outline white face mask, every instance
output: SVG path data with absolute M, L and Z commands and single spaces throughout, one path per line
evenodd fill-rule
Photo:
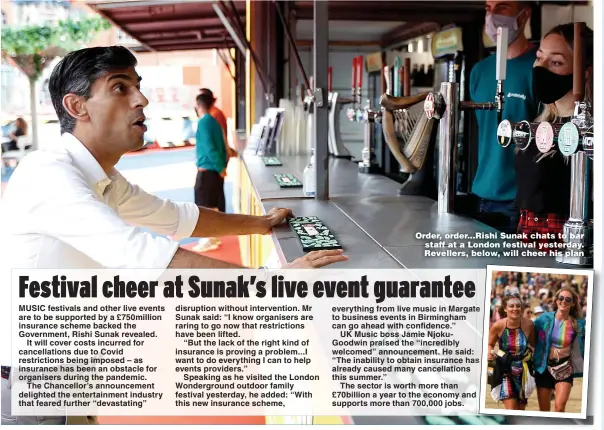
M 518 25 L 518 17 L 524 12 L 521 12 L 515 17 L 497 14 L 487 14 L 485 20 L 486 26 L 485 31 L 488 36 L 495 45 L 497 42 L 497 27 L 508 28 L 508 46 L 514 42 L 523 29 L 520 29 Z

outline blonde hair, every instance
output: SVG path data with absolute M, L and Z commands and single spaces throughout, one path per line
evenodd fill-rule
M 561 292 L 567 292 L 571 295 L 573 299 L 573 303 L 569 313 L 569 315 L 572 320 L 572 324 L 574 329 L 576 330 L 578 326 L 576 320 L 582 318 L 582 309 L 580 303 L 580 299 L 579 295 L 575 291 L 575 290 L 569 287 L 562 287 L 556 292 L 554 296 L 554 300 L 552 308 L 555 313 L 558 309 L 557 300 Z

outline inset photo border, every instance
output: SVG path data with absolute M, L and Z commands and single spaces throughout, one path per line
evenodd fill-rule
M 488 265 L 487 269 L 479 412 L 481 414 L 586 419 L 589 371 L 594 270 L 590 270 Z M 569 393 L 562 412 L 556 412 L 556 393 L 562 399 Z M 557 300 L 556 295 L 575 298 L 572 304 Z M 512 326 L 508 327 L 506 310 L 510 311 Z M 543 406 L 549 402 L 550 411 L 540 408 L 539 397 Z M 500 345 L 506 350 L 516 354 L 511 356 L 499 350 Z M 578 313 L 579 317 L 574 319 L 565 317 Z M 581 356 L 581 337 L 585 342 Z M 566 322 L 560 322 L 556 315 L 563 317 Z M 576 367 L 570 371 L 567 362 Z M 577 371 L 581 364 L 582 357 L 583 371 Z M 556 379 L 551 372 L 559 373 Z M 493 390 L 490 383 L 496 384 Z

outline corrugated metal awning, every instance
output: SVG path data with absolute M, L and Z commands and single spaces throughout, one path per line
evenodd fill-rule
M 237 47 L 235 43 L 214 9 L 212 1 L 189 1 L 153 0 L 149 1 L 127 0 L 84 0 L 87 5 L 142 44 L 142 51 L 170 51 L 181 50 L 220 49 Z M 245 1 L 226 2 L 227 10 L 232 13 L 231 4 L 237 12 L 237 17 L 245 29 L 246 9 Z M 234 15 L 230 15 L 230 20 L 234 21 Z

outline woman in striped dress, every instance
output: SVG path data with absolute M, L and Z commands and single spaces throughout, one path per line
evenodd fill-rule
M 502 318 L 491 327 L 489 334 L 489 350 L 488 357 L 489 361 L 494 362 L 494 370 L 491 385 L 491 394 L 494 400 L 503 402 L 505 409 L 516 410 L 524 410 L 528 399 L 534 386 L 534 382 L 531 375 L 532 352 L 535 342 L 535 332 L 533 322 L 523 316 L 523 304 L 518 294 L 504 296 L 501 307 L 499 308 Z M 498 350 L 494 349 L 497 344 Z

